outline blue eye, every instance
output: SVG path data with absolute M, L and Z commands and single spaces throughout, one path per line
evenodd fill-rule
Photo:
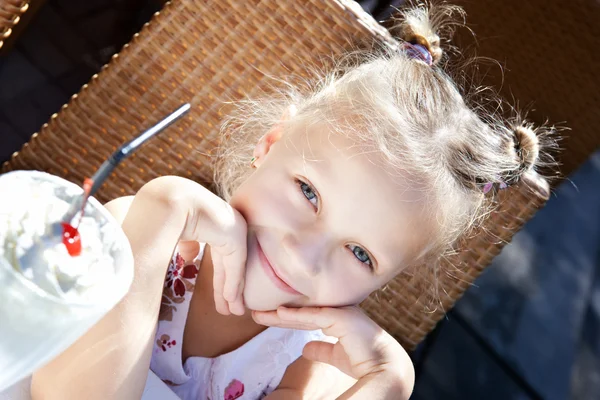
M 300 189 L 307 200 L 316 208 L 318 208 L 318 197 L 315 190 L 308 184 L 302 181 L 298 180 L 297 181 Z
M 348 245 L 349 250 L 352 251 L 353 254 L 358 261 L 369 266 L 371 268 L 373 268 L 372 262 L 370 257 L 366 250 L 358 246 L 352 245 Z

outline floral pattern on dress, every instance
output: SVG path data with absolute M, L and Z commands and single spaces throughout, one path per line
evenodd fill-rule
M 226 388 L 224 392 L 224 400 L 234 400 L 240 398 L 244 393 L 244 384 L 238 380 L 234 378 Z
M 176 311 L 176 305 L 184 302 L 186 292 L 193 292 L 195 280 L 198 273 L 198 267 L 193 263 L 187 264 L 178 252 L 170 262 L 168 268 L 164 285 L 159 314 L 159 321 L 172 321 L 174 312 Z
M 162 349 L 163 352 L 166 352 L 168 348 L 170 348 L 176 345 L 177 344 L 175 339 L 171 340 L 170 336 L 166 334 L 163 334 L 156 340 L 156 344 L 158 348 Z

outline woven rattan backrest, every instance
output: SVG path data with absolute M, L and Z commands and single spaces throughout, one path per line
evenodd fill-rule
M 210 154 L 214 147 L 222 115 L 226 110 L 222 101 L 238 99 L 272 83 L 270 76 L 302 75 L 308 61 L 318 64 L 344 51 L 352 41 L 390 40 L 385 31 L 351 2 L 330 0 L 282 1 L 273 0 L 223 1 L 178 0 L 170 3 L 96 76 L 56 115 L 3 167 L 4 171 L 15 169 L 39 169 L 79 182 L 91 174 L 116 147 L 184 102 L 192 102 L 191 114 L 149 143 L 121 165 L 97 196 L 102 201 L 134 193 L 147 181 L 160 175 L 176 174 L 208 184 L 211 180 Z M 482 234 L 471 240 L 453 262 L 460 269 L 442 277 L 441 283 L 447 295 L 442 296 L 442 307 L 433 313 L 425 313 L 419 290 L 424 286 L 418 278 L 405 274 L 391 283 L 378 302 L 372 297 L 363 304 L 365 311 L 410 349 L 418 343 L 443 315 L 442 308 L 448 309 L 470 283 L 520 227 L 546 200 L 546 184 L 541 181 L 518 186 L 502 193 L 502 213 L 495 214 L 488 225 L 493 237 L 491 241 Z
M 3 46 L 4 42 L 11 34 L 14 27 L 20 20 L 21 16 L 29 7 L 29 0 L 0 0 L 0 48 Z

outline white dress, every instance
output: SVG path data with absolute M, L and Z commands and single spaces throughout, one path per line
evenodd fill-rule
M 176 251 L 170 263 L 165 282 L 157 331 L 151 363 L 151 370 L 173 390 L 181 399 L 208 400 L 252 400 L 261 399 L 277 388 L 288 366 L 299 357 L 305 344 L 314 340 L 334 341 L 319 331 L 305 331 L 270 327 L 236 350 L 214 358 L 190 357 L 182 364 L 181 346 L 186 319 L 193 290 L 204 248 L 202 245 L 200 253 L 192 262 L 187 263 Z

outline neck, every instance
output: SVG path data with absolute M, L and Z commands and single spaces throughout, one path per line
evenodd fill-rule
M 213 281 L 213 264 L 210 249 L 207 244 L 204 252 L 190 305 L 185 329 L 183 350 L 184 360 L 190 356 L 215 357 L 234 350 L 244 344 L 258 334 L 267 328 L 258 324 L 253 320 L 248 309 L 243 316 L 229 315 L 225 316 L 218 313 L 215 308 Z

